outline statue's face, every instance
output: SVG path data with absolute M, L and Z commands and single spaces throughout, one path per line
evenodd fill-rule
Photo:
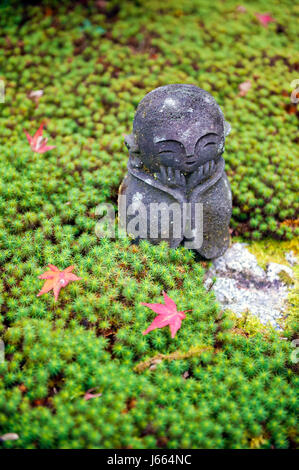
M 223 150 L 224 141 L 223 124 L 221 120 L 216 121 L 205 117 L 204 124 L 194 116 L 194 121 L 187 119 L 176 121 L 163 122 L 163 127 L 161 124 L 152 126 L 144 132 L 139 132 L 137 138 L 141 159 L 152 172 L 159 171 L 161 165 L 167 167 L 171 167 L 179 170 L 185 173 L 191 173 L 208 162 L 212 165 L 219 159 Z

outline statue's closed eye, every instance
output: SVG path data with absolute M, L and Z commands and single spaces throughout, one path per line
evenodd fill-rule
M 174 153 L 173 150 L 163 150 L 159 152 L 157 153 L 159 154 L 163 154 Z
M 204 147 L 205 148 L 209 146 L 216 145 L 216 143 L 214 142 L 209 142 L 205 144 Z
M 215 133 L 207 133 L 199 138 L 196 144 L 197 153 L 201 149 L 204 151 L 213 151 L 217 143 L 218 137 L 219 136 Z
M 214 139 L 218 137 L 219 136 L 215 133 L 207 133 L 199 138 L 196 145 L 205 141 L 209 141 L 204 145 L 204 147 L 209 144 L 211 143 L 211 144 L 215 143 Z

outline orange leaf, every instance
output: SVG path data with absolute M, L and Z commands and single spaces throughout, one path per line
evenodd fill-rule
M 69 282 L 80 280 L 83 279 L 70 272 L 74 269 L 74 266 L 70 266 L 61 272 L 55 265 L 49 264 L 50 271 L 47 271 L 38 277 L 41 279 L 46 279 L 43 287 L 37 295 L 38 297 L 48 292 L 53 289 L 54 296 L 56 302 L 58 299 L 59 293 L 62 288 L 67 286 Z

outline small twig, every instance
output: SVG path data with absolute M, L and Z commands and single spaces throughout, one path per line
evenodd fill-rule
M 207 292 L 210 292 L 211 288 L 212 289 L 216 282 L 216 280 L 212 280 L 212 281 L 211 285 L 207 288 Z
M 164 360 L 168 361 L 186 359 L 191 357 L 198 356 L 205 351 L 214 351 L 214 348 L 210 346 L 206 346 L 202 347 L 194 347 L 186 352 L 176 351 L 170 354 L 159 354 L 140 363 L 135 366 L 133 370 L 136 372 L 142 372 L 148 368 L 153 370 L 157 364 L 162 362 Z M 155 366 L 152 369 L 151 366 Z

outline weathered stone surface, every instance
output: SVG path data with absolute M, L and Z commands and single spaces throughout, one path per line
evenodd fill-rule
M 137 239 L 147 238 L 153 243 L 158 243 L 162 240 L 168 241 L 171 247 L 176 247 L 182 242 L 189 248 L 195 247 L 186 244 L 187 239 L 196 241 L 200 238 L 199 233 L 203 227 L 203 237 L 202 244 L 195 245 L 199 253 L 206 258 L 216 258 L 224 253 L 229 243 L 229 222 L 231 215 L 231 189 L 224 170 L 222 154 L 224 150 L 225 136 L 229 133 L 230 127 L 226 121 L 220 108 L 212 96 L 207 92 L 193 85 L 178 84 L 160 87 L 147 94 L 138 106 L 133 125 L 133 133 L 125 138 L 129 153 L 128 172 L 119 190 L 120 196 L 126 196 L 126 201 L 123 208 L 123 201 L 119 205 L 119 211 L 123 214 L 124 207 L 128 212 L 122 217 L 126 230 Z M 175 204 L 181 218 L 179 234 L 174 221 L 174 214 L 166 224 L 166 209 Z M 150 205 L 165 203 L 164 214 L 158 213 L 150 219 Z M 197 203 L 201 203 L 203 208 L 202 218 L 195 210 Z M 162 228 L 155 235 L 151 230 L 157 223 Z M 187 202 L 192 208 L 190 214 L 186 216 L 185 209 Z M 135 216 L 139 210 L 138 226 L 133 224 Z M 192 232 L 186 233 L 186 227 L 191 224 Z
M 293 278 L 293 273 L 292 269 L 287 266 L 272 262 L 268 264 L 267 269 L 267 278 L 272 282 L 276 280 L 276 281 L 280 281 L 284 278 L 279 274 L 285 273 L 291 278 Z
M 298 263 L 298 261 L 293 251 L 292 250 L 290 251 L 285 253 L 285 257 L 288 262 L 293 266 Z
M 258 264 L 255 256 L 245 249 L 246 244 L 239 243 L 235 243 L 222 257 L 215 260 L 214 265 L 217 272 L 225 272 L 230 271 L 237 274 L 242 274 L 244 278 L 253 278 L 263 280 L 266 278 L 266 274 L 262 268 Z
M 231 310 L 240 316 L 245 310 L 258 317 L 263 324 L 269 323 L 278 328 L 277 320 L 283 316 L 286 308 L 286 301 L 290 287 L 285 284 L 279 275 L 283 270 L 291 279 L 293 275 L 292 269 L 287 266 L 274 263 L 269 263 L 265 272 L 258 264 L 255 256 L 248 251 L 246 244 L 240 243 L 236 243 L 226 251 L 225 255 L 213 261 L 213 265 L 207 273 L 208 277 L 206 284 L 207 289 L 211 286 L 211 278 L 216 275 L 216 281 L 213 287 L 217 300 L 223 307 Z

